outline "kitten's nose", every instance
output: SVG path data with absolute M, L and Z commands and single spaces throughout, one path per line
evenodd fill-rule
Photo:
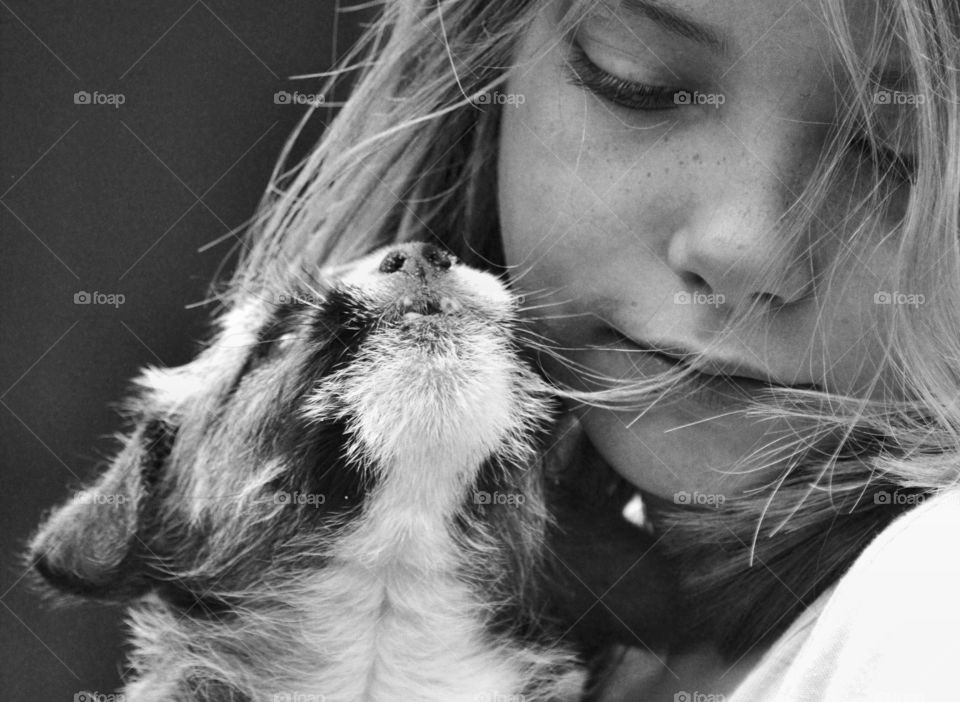
M 427 242 L 412 242 L 406 244 L 402 244 L 388 252 L 379 266 L 380 273 L 394 273 L 401 272 L 424 280 L 430 275 L 436 275 L 441 274 L 449 269 L 452 263 L 450 255 L 435 245 Z

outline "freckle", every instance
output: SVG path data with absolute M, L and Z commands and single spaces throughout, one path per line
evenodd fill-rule
M 693 155 L 692 160 L 694 162 L 700 162 L 701 158 L 700 154 L 698 153 L 697 153 Z
M 646 174 L 646 177 L 649 178 L 651 177 L 651 172 L 648 171 Z

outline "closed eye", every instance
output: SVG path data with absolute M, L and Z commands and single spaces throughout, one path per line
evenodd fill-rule
M 629 109 L 644 111 L 658 111 L 679 108 L 680 104 L 676 97 L 683 89 L 667 86 L 657 86 L 628 80 L 615 76 L 596 65 L 587 55 L 581 46 L 574 40 L 570 45 L 570 50 L 565 67 L 567 74 L 566 79 L 568 83 L 589 91 L 599 97 Z

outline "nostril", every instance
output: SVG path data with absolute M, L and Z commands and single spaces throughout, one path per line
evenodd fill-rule
M 407 257 L 403 251 L 392 251 L 384 258 L 379 267 L 379 271 L 382 273 L 393 273 L 402 269 Z
M 449 255 L 444 251 L 433 244 L 425 243 L 422 249 L 422 254 L 424 258 L 429 264 L 438 269 L 445 270 L 450 268 L 451 262 Z
M 402 272 L 422 278 L 430 271 L 437 273 L 450 269 L 453 262 L 451 257 L 446 251 L 435 245 L 423 242 L 412 243 L 388 252 L 379 265 L 379 272 L 387 274 Z

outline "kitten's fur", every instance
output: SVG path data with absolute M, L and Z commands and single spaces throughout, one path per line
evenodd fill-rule
M 326 702 L 373 700 L 572 700 L 580 697 L 587 676 L 579 658 L 559 635 L 597 621 L 578 613 L 594 576 L 577 567 L 591 528 L 583 518 L 580 542 L 558 539 L 545 501 L 543 469 L 538 462 L 552 408 L 549 389 L 524 361 L 516 336 L 517 302 L 495 277 L 460 264 L 429 244 L 391 246 L 274 300 L 252 298 L 224 314 L 211 345 L 185 367 L 144 371 L 128 407 L 132 428 L 107 472 L 51 515 L 33 540 L 31 556 L 39 573 L 60 592 L 130 603 L 133 675 L 125 691 L 129 701 L 322 699 Z M 610 542 L 631 543 L 630 560 L 646 542 L 637 529 L 623 534 L 567 500 L 566 512 L 588 514 Z M 665 630 L 669 611 L 653 606 L 638 618 L 656 630 Z M 587 627 L 581 650 L 595 649 L 610 632 Z M 548 581 L 560 597 L 541 597 Z

